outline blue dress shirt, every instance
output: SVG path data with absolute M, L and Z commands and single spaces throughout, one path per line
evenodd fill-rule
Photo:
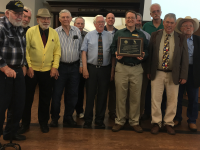
M 193 57 L 194 47 L 193 40 L 193 36 L 192 36 L 188 38 L 187 41 L 188 48 L 189 60 L 189 64 L 193 64 Z

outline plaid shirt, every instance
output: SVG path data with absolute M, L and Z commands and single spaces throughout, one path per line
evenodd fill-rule
M 26 42 L 24 29 L 21 27 L 15 27 L 9 22 L 8 18 L 4 16 L 0 18 L 0 68 L 5 66 L 8 65 L 14 65 L 21 66 L 26 64 L 26 58 L 25 60 L 26 54 Z

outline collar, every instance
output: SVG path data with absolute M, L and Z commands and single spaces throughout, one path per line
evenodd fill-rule
M 188 40 L 192 40 L 193 42 L 193 35 L 190 35 L 192 36 L 188 38 Z
M 49 28 L 44 30 L 38 25 L 39 27 L 40 33 L 44 33 L 43 32 L 47 33 L 49 30 Z
M 136 30 L 136 26 L 134 31 L 131 32 L 139 32 L 137 33 L 141 32 L 137 29 Z M 125 28 L 121 30 L 128 31 L 130 32 L 131 31 L 126 28 Z
M 104 33 L 104 30 L 101 32 L 103 36 Z M 95 28 L 96 33 L 98 34 L 99 33 Z
M 155 27 L 153 24 L 153 20 L 149 23 L 151 23 L 151 25 Z M 162 24 L 163 24 L 163 20 L 161 18 L 161 24 L 159 26 Z
M 171 38 L 174 34 L 174 30 L 173 32 L 169 34 Z M 163 30 L 163 35 L 166 35 L 167 34 L 165 30 Z
M 107 30 L 107 28 L 105 24 L 104 29 L 106 32 Z M 113 25 L 114 29 L 115 33 L 118 29 L 116 29 Z
M 64 31 L 64 28 L 63 30 L 62 24 L 58 29 L 58 31 Z M 72 25 L 71 27 L 70 25 L 70 30 L 74 30 Z

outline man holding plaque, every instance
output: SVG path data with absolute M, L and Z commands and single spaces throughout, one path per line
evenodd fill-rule
M 152 134 L 158 134 L 163 122 L 168 134 L 174 135 L 175 133 L 173 128 L 174 124 L 173 120 L 176 114 L 178 94 L 179 88 L 179 84 L 185 84 L 187 79 L 188 73 L 188 55 L 186 38 L 182 35 L 174 31 L 176 24 L 176 17 L 174 13 L 170 13 L 165 16 L 163 23 L 165 29 L 160 31 L 155 32 L 151 35 L 151 39 L 149 45 L 149 53 L 147 75 L 151 82 L 151 101 L 152 119 L 151 123 L 153 124 L 151 131 Z M 162 96 L 165 87 L 166 91 L 167 99 L 165 115 L 162 120 L 161 108 Z
M 139 133 L 143 132 L 142 128 L 139 126 L 140 106 L 140 102 L 142 83 L 143 73 L 143 69 L 141 64 L 142 60 L 147 58 L 147 42 L 146 37 L 143 32 L 137 30 L 135 26 L 136 22 L 136 12 L 131 10 L 127 11 L 125 16 L 126 28 L 120 30 L 114 35 L 113 42 L 111 46 L 112 54 L 116 54 L 117 64 L 115 70 L 115 75 L 116 97 L 116 114 L 117 118 L 115 120 L 115 124 L 112 129 L 113 133 L 119 131 L 124 125 L 126 121 L 126 105 L 127 93 L 129 89 L 129 95 L 130 108 L 129 113 L 129 122 L 135 131 Z M 142 52 L 142 47 L 143 49 L 144 52 Z

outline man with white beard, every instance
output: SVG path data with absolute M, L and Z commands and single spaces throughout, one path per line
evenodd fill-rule
M 30 27 L 29 28 L 29 24 L 31 20 L 32 10 L 28 7 L 24 6 L 24 9 L 28 12 L 24 12 L 23 14 L 22 21 L 22 26 L 24 29 L 26 33 L 27 31 Z
M 31 117 L 31 108 L 34 96 L 36 85 L 39 84 L 39 99 L 38 118 L 40 126 L 42 132 L 45 133 L 49 132 L 48 122 L 49 118 L 49 110 L 51 97 L 52 89 L 53 78 L 57 79 L 59 75 L 58 70 L 61 53 L 60 44 L 58 35 L 56 31 L 50 27 L 51 16 L 47 8 L 42 8 L 38 10 L 37 16 L 37 21 L 38 25 L 32 27 L 27 31 L 26 36 L 26 57 L 28 66 L 26 82 L 27 85 L 26 90 L 26 96 L 25 107 L 22 118 L 22 129 L 18 132 L 22 134 L 29 129 L 30 125 Z
M 8 114 L 7 118 L 7 122 L 4 133 L 4 140 L 10 140 L 11 131 L 12 129 L 12 140 L 25 140 L 26 137 L 17 133 L 18 128 L 18 124 L 21 118 L 23 111 L 25 100 L 25 83 L 24 76 L 26 73 L 26 67 L 24 67 L 26 64 L 25 57 L 26 53 L 26 44 L 24 31 L 22 27 L 21 27 L 23 11 L 24 11 L 24 6 L 22 2 L 18 1 L 10 1 L 6 6 L 5 16 L 0 18 L 0 135 L 1 137 L 5 117 L 5 113 L 6 109 L 12 112 Z M 14 118 L 12 124 L 11 122 L 12 118 Z M 2 147 L 0 143 L 0 149 Z

